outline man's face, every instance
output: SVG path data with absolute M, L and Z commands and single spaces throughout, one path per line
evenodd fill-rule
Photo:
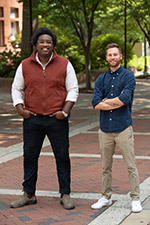
M 113 48 L 110 48 L 107 50 L 106 59 L 108 62 L 110 66 L 110 67 L 114 68 L 118 68 L 120 65 L 122 57 L 122 54 L 120 54 L 119 49 L 115 47 L 111 47 Z
M 50 57 L 51 54 L 53 49 L 53 44 L 52 37 L 50 35 L 44 34 L 39 36 L 37 41 L 36 48 L 39 54 L 39 57 L 46 58 Z

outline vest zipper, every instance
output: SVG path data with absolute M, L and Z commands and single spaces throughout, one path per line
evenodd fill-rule
M 46 105 L 45 100 L 46 102 L 45 93 L 45 89 L 46 91 L 45 85 L 46 79 L 45 68 L 43 68 L 43 79 L 44 77 L 43 81 L 44 85 L 43 98 L 43 114 L 45 114 Z
M 43 70 L 43 75 L 45 78 L 45 70 Z

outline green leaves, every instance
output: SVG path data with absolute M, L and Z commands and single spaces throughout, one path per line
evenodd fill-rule
M 150 1 L 148 0 L 127 0 L 127 4 L 130 10 L 131 17 L 135 19 L 142 32 L 144 33 L 144 35 L 147 39 L 149 43 L 149 47 L 150 45 Z
M 17 51 L 13 51 L 11 50 L 7 51 L 7 48 L 5 52 L 4 50 L 1 54 L 0 52 L 0 77 L 14 77 L 15 73 L 16 70 L 19 65 L 23 59 L 29 57 L 30 54 L 29 51 L 25 50 L 21 51 L 22 52 Z

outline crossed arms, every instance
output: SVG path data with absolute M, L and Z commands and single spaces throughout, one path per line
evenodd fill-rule
M 106 110 L 113 110 L 121 107 L 125 104 L 117 97 L 110 99 L 104 99 L 94 107 L 96 109 L 108 111 Z

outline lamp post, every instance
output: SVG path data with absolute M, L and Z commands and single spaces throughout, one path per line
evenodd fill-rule
M 32 23 L 32 0 L 29 0 L 29 6 L 30 20 L 30 41 L 33 34 Z M 33 47 L 31 43 L 30 48 L 31 54 L 33 51 Z
M 127 68 L 127 17 L 126 13 L 127 9 L 127 1 L 125 0 L 124 3 L 124 67 Z

